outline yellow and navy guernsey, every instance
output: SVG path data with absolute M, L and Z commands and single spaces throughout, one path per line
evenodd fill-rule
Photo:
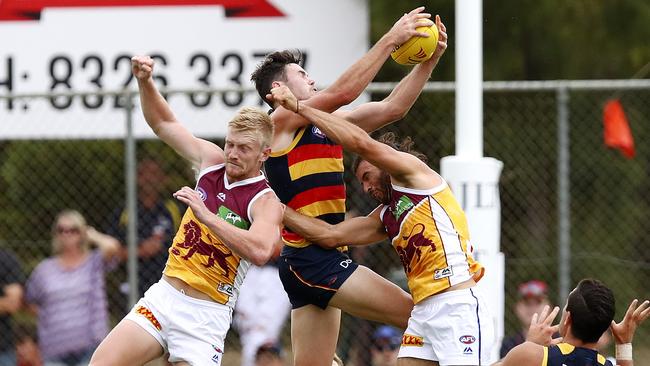
M 167 276 L 179 278 L 192 287 L 210 296 L 215 302 L 233 307 L 235 303 L 242 283 L 250 263 L 233 252 L 213 233 L 198 220 L 189 206 L 183 217 L 169 252 L 169 257 L 164 272 Z M 255 200 L 271 190 L 263 175 L 232 183 L 228 183 L 224 163 L 201 170 L 197 182 L 196 189 L 209 210 L 236 227 L 247 230 L 252 223 L 251 208 Z
M 613 366 L 613 364 L 595 350 L 578 347 L 565 343 L 560 343 L 560 344 L 544 347 L 544 358 L 541 366 Z
M 469 232 L 466 217 L 447 184 L 443 182 L 440 186 L 427 190 L 417 190 L 391 185 L 391 203 L 383 206 L 380 214 L 392 244 L 398 254 L 406 273 L 410 291 L 416 304 L 428 297 L 472 278 L 477 282 L 483 275 L 484 269 L 472 256 L 472 249 L 469 239 Z
M 291 144 L 286 149 L 272 153 L 265 163 L 265 170 L 271 186 L 283 203 L 301 214 L 321 219 L 331 224 L 337 224 L 344 220 L 345 214 L 345 187 L 343 177 L 344 168 L 342 147 L 331 140 L 314 125 L 308 125 L 298 130 Z M 283 231 L 283 240 L 286 245 L 296 248 L 302 248 L 312 244 L 299 235 L 286 228 Z

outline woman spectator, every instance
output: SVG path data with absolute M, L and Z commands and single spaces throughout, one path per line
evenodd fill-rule
M 119 243 L 115 238 L 101 233 L 86 225 L 85 219 L 78 211 L 66 210 L 57 215 L 52 230 L 53 239 L 52 243 L 53 255 L 39 263 L 32 273 L 26 285 L 26 300 L 37 314 L 38 342 L 45 366 L 66 366 L 87 365 L 94 350 L 108 332 L 108 312 L 105 285 L 105 273 L 116 265 Z M 92 244 L 95 249 L 89 249 Z

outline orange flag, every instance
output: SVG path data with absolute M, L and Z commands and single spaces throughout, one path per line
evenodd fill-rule
M 626 158 L 630 159 L 635 156 L 635 150 L 633 137 L 624 111 L 620 100 L 616 99 L 610 99 L 605 105 L 603 114 L 604 124 L 604 141 L 606 146 L 619 149 Z

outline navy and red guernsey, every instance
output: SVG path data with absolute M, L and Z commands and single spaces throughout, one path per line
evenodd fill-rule
M 344 170 L 342 147 L 331 140 L 314 125 L 308 125 L 298 130 L 291 144 L 284 150 L 273 152 L 265 163 L 265 169 L 270 185 L 283 203 L 301 214 L 321 219 L 331 224 L 341 223 L 345 217 L 345 188 L 343 176 Z M 296 248 L 306 247 L 312 244 L 299 235 L 285 228 L 283 232 L 283 239 L 286 245 Z

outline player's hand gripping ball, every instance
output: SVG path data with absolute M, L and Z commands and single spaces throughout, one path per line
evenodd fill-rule
M 417 32 L 429 33 L 429 37 L 414 36 L 404 43 L 396 48 L 391 54 L 392 58 L 398 63 L 404 65 L 415 65 L 423 62 L 431 58 L 437 47 L 439 34 L 435 24 L 429 27 L 424 27 L 426 26 L 416 28 Z

